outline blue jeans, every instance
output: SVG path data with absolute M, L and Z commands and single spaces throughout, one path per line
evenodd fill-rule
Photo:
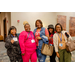
M 37 50 L 37 54 L 38 60 L 40 62 L 45 62 L 46 56 L 46 55 L 41 54 L 41 50 L 39 50 L 38 46 L 36 52 Z

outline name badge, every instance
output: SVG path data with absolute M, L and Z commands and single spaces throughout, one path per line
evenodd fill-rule
M 30 41 L 33 43 L 35 43 L 35 40 L 33 39 Z
M 15 41 L 18 41 L 17 37 L 13 37 L 14 42 Z
M 61 43 L 59 43 L 59 46 L 62 47 L 64 45 Z
M 52 46 L 52 44 L 49 45 Z

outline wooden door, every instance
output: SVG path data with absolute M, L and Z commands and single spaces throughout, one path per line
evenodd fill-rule
M 1 23 L 0 25 L 0 36 L 1 34 Z
M 7 36 L 7 30 L 6 21 L 6 17 L 3 21 L 4 27 L 4 42 Z

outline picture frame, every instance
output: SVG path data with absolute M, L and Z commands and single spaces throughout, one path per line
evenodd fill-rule
M 69 32 L 72 37 L 74 37 L 75 35 L 75 17 L 70 17 L 69 26 Z
M 61 15 L 57 15 L 57 23 L 60 23 L 62 26 L 64 31 L 65 29 L 66 31 L 66 16 Z

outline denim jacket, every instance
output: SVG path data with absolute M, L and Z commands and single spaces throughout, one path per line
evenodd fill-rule
M 43 39 L 39 40 L 39 44 L 38 47 L 40 51 L 42 48 L 43 43 L 49 44 L 48 43 L 48 39 L 47 39 L 42 36 L 45 36 L 45 29 L 46 28 L 42 27 L 40 33 L 40 37 Z M 35 35 L 37 29 L 38 28 L 34 29 L 34 37 Z

